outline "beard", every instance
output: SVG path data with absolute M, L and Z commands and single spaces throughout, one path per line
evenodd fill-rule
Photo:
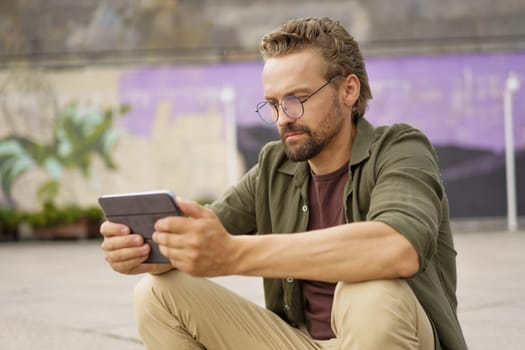
M 285 153 L 290 160 L 296 162 L 306 161 L 318 155 L 324 148 L 328 144 L 332 141 L 342 128 L 342 123 L 347 119 L 342 117 L 341 109 L 337 100 L 335 98 L 331 105 L 330 110 L 326 118 L 320 125 L 318 130 L 314 131 L 306 125 L 290 124 L 284 127 L 280 131 L 280 136 L 285 148 Z M 284 135 L 290 132 L 302 132 L 307 139 L 303 142 L 286 142 Z

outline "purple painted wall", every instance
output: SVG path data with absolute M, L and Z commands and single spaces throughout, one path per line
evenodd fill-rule
M 373 58 L 366 61 L 374 99 L 370 101 L 367 117 L 375 125 L 405 122 L 420 128 L 427 134 L 437 149 L 443 178 L 449 197 L 452 217 L 505 216 L 506 204 L 503 109 L 503 92 L 509 72 L 516 74 L 522 86 L 514 96 L 514 130 L 516 154 L 517 197 L 519 215 L 525 215 L 525 100 L 525 52 L 511 53 Z M 172 108 L 171 119 L 183 114 L 192 114 L 196 118 L 211 111 L 224 111 L 224 105 L 219 98 L 221 89 L 228 86 L 234 89 L 236 96 L 235 105 L 238 128 L 238 145 L 248 168 L 256 163 L 259 150 L 264 143 L 276 136 L 274 132 L 258 119 L 254 112 L 256 103 L 260 101 L 263 95 L 260 77 L 262 66 L 261 62 L 158 68 L 144 68 L 124 73 L 120 85 L 122 102 L 130 103 L 134 110 L 122 121 L 131 132 L 147 137 L 150 133 L 154 115 L 160 102 L 170 101 Z
M 509 72 L 514 72 L 521 81 L 522 87 L 514 96 L 514 121 L 516 145 L 520 148 L 525 148 L 525 52 L 487 55 L 460 55 L 430 56 L 378 59 L 370 60 L 368 66 L 374 99 L 370 104 L 369 119 L 382 124 L 401 120 L 418 127 L 425 131 L 436 145 L 452 144 L 500 151 L 504 146 L 503 111 L 503 91 Z
M 385 124 L 401 121 L 409 123 L 423 130 L 437 146 L 450 144 L 501 151 L 504 147 L 503 118 L 503 89 L 509 72 L 514 72 L 521 81 L 522 87 L 514 96 L 514 117 L 515 143 L 517 148 L 525 148 L 525 52 L 513 53 L 424 56 L 367 59 L 367 67 L 374 98 L 370 102 L 367 118 L 375 124 Z M 120 85 L 122 102 L 131 104 L 133 110 L 123 122 L 135 134 L 148 135 L 151 125 L 151 118 L 159 101 L 166 100 L 174 101 L 174 119 L 177 114 L 190 113 L 199 114 L 214 108 L 223 108 L 219 98 L 221 88 L 228 86 L 235 89 L 237 120 L 240 125 L 262 125 L 254 113 L 254 106 L 263 96 L 260 78 L 262 62 L 229 63 L 195 66 L 156 67 L 133 70 L 123 74 Z

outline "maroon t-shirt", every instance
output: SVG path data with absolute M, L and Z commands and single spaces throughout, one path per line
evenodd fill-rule
M 309 184 L 310 217 L 309 219 L 308 230 L 315 230 L 339 225 L 346 223 L 344 208 L 344 191 L 345 185 L 348 179 L 348 163 L 342 167 L 331 173 L 323 175 L 316 175 L 312 173 L 311 180 Z M 318 281 L 304 280 L 302 284 L 305 307 L 306 325 L 310 334 L 314 339 L 321 340 L 329 339 L 335 337 L 331 327 L 331 312 L 334 292 L 336 284 Z

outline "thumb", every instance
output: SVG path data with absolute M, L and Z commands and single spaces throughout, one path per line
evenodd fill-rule
M 189 216 L 193 218 L 203 218 L 215 216 L 212 210 L 208 208 L 204 207 L 193 201 L 189 201 L 178 197 L 175 201 L 183 213 L 185 215 Z

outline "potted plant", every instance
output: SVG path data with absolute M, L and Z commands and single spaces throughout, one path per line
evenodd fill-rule
M 91 207 L 83 208 L 76 206 L 69 206 L 62 208 L 57 208 L 54 204 L 47 202 L 40 211 L 26 214 L 22 216 L 25 221 L 31 225 L 34 237 L 41 239 L 63 239 L 96 238 L 100 237 L 99 232 L 99 227 L 103 219 L 103 214 L 98 207 Z

